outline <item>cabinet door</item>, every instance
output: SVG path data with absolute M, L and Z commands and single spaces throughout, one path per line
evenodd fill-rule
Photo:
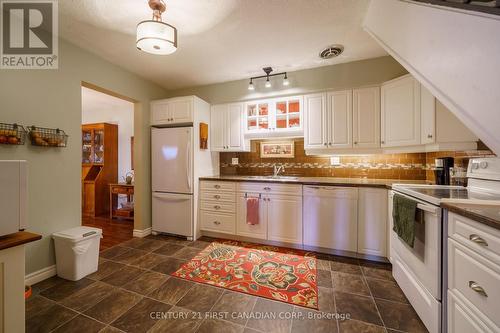
M 381 122 L 382 146 L 386 147 L 407 146 L 420 145 L 420 85 L 414 78 L 408 75 L 383 84 L 381 88 Z
M 375 148 L 380 147 L 380 87 L 371 87 L 369 88 L 357 89 L 353 90 L 353 144 L 354 148 Z
M 344 91 L 331 92 L 327 94 L 328 102 L 328 116 L 329 122 L 328 126 L 329 130 L 328 143 L 328 147 L 343 148 L 352 148 L 352 90 L 348 90 Z
M 239 104 L 232 104 L 228 105 L 227 114 L 227 122 L 226 126 L 227 136 L 227 144 L 229 147 L 228 149 L 236 151 L 243 150 L 244 148 L 244 144 L 242 128 L 243 104 L 237 103 Z
M 448 332 L 459 333 L 475 333 L 494 332 L 498 332 L 498 327 L 496 327 L 492 324 L 488 325 L 482 320 L 486 319 L 484 315 L 474 309 L 468 308 L 460 298 L 455 293 L 448 290 L 448 301 L 447 314 Z
M 189 123 L 193 122 L 193 109 L 194 107 L 192 98 L 187 99 L 183 99 L 170 101 L 169 104 L 170 117 L 173 118 L 172 123 Z
M 157 102 L 151 103 L 151 125 L 161 125 L 170 123 L 170 120 L 169 103 L 165 101 L 161 101 L 163 102 Z
M 327 142 L 326 106 L 326 94 L 313 94 L 304 96 L 305 125 L 304 144 L 305 149 L 324 148 Z
M 267 201 L 262 198 L 259 201 L 259 223 L 255 225 L 249 225 L 246 220 L 247 214 L 247 208 L 246 199 L 243 193 L 239 193 L 237 200 L 237 217 L 236 234 L 240 236 L 262 239 L 267 239 Z M 248 196 L 253 197 L 259 197 L 259 193 L 247 193 Z
M 388 205 L 387 201 L 388 197 L 387 190 L 383 189 L 369 188 L 360 188 L 358 194 L 358 252 L 360 253 L 379 256 L 386 257 L 387 233 L 387 209 Z
M 285 132 L 298 131 L 302 130 L 302 96 L 297 96 L 295 97 L 281 98 L 273 100 L 273 107 L 274 123 L 273 127 L 277 131 Z
M 271 122 L 270 106 L 268 101 L 257 101 L 253 102 L 246 103 L 246 132 L 251 133 L 256 133 L 267 132 L 271 130 L 273 125 Z
M 211 149 L 214 151 L 225 151 L 225 135 L 227 131 L 226 128 L 226 120 L 228 105 L 213 105 L 211 109 L 211 118 L 210 135 Z
M 304 186 L 304 218 L 303 222 L 304 228 L 304 245 L 347 251 L 357 252 L 357 189 L 353 188 Z
M 424 87 L 420 84 L 421 114 L 421 144 L 430 144 L 435 142 L 435 132 L 436 116 L 436 112 L 435 97 Z
M 297 244 L 302 244 L 302 196 L 276 195 L 267 195 L 267 205 L 268 239 L 271 240 Z

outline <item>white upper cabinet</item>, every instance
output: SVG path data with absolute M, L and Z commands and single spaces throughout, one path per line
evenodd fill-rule
M 436 112 L 435 103 L 436 101 L 434 97 L 425 87 L 421 86 L 420 90 L 421 120 L 421 144 L 431 144 L 435 142 L 436 133 L 435 132 L 436 116 Z
M 339 91 L 327 93 L 328 106 L 327 119 L 325 119 L 328 124 L 328 148 L 350 148 L 353 146 L 352 133 L 353 112 L 352 111 L 352 90 L 348 90 L 344 91 Z
M 320 149 L 325 153 L 334 153 L 338 151 L 344 152 L 348 150 L 380 148 L 380 87 L 369 87 L 360 89 L 330 92 L 321 94 L 305 95 L 305 126 L 304 137 L 306 150 L 316 150 Z
M 211 135 L 211 151 L 248 151 L 249 147 L 248 142 L 245 141 L 243 135 L 243 117 L 244 107 L 243 103 L 235 103 L 229 104 L 213 105 L 211 109 Z
M 381 143 L 382 147 L 395 147 L 420 145 L 420 84 L 411 75 L 407 75 L 382 84 L 381 90 Z
M 193 122 L 193 113 L 195 101 L 195 96 L 187 96 L 185 97 L 179 97 L 151 102 L 151 125 L 165 125 L 188 124 Z
M 367 87 L 369 88 L 353 89 L 353 148 L 380 148 L 380 87 Z
M 321 93 L 317 94 L 304 95 L 304 111 L 305 116 L 304 145 L 305 149 L 313 149 L 324 148 L 327 143 L 327 119 L 326 111 L 327 113 L 326 100 L 326 93 Z
M 300 136 L 303 132 L 303 96 L 294 96 L 292 97 L 285 97 L 247 102 L 245 106 L 245 132 L 253 137 L 285 136 L 287 135 Z

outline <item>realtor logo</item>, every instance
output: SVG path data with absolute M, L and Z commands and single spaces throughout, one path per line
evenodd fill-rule
M 0 0 L 1 18 L 0 68 L 3 69 L 58 69 L 58 47 L 57 0 L 34 0 L 30 1 L 12 0 Z

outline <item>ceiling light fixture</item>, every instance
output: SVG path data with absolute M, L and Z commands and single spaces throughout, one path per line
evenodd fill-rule
M 287 76 L 287 73 L 285 72 L 270 74 L 274 70 L 270 67 L 266 67 L 262 70 L 267 74 L 259 76 L 251 77 L 250 80 L 248 87 L 248 90 L 255 90 L 255 87 L 253 83 L 253 80 L 264 78 L 266 78 L 265 87 L 267 88 L 271 88 L 272 84 L 270 80 L 270 77 L 277 76 L 284 76 L 283 82 L 283 86 L 288 86 L 290 83 Z
M 266 89 L 267 88 L 271 88 L 272 86 L 271 81 L 270 83 L 269 78 L 268 76 L 265 84 Z
M 251 91 L 255 90 L 255 87 L 254 87 L 252 79 L 250 79 L 250 82 L 248 86 L 248 90 L 252 90 Z
M 162 13 L 166 10 L 166 6 L 164 0 L 148 0 L 149 7 L 153 10 L 153 16 L 151 20 L 147 20 L 140 22 L 137 26 L 137 35 L 136 44 L 138 49 L 145 52 L 157 55 L 167 55 L 177 51 L 177 28 L 162 21 Z
M 287 76 L 286 72 L 284 78 L 283 82 L 283 86 L 288 86 L 290 83 L 287 77 Z

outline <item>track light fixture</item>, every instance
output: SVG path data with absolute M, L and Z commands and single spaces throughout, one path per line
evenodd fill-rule
M 266 67 L 262 70 L 267 74 L 259 76 L 251 77 L 250 80 L 248 87 L 248 90 L 255 90 L 255 87 L 253 83 L 253 80 L 264 78 L 266 78 L 265 87 L 267 88 L 271 88 L 272 84 L 270 80 L 270 77 L 275 76 L 284 76 L 283 82 L 283 86 L 288 86 L 290 83 L 287 76 L 287 73 L 285 72 L 270 74 L 274 70 L 270 67 Z

